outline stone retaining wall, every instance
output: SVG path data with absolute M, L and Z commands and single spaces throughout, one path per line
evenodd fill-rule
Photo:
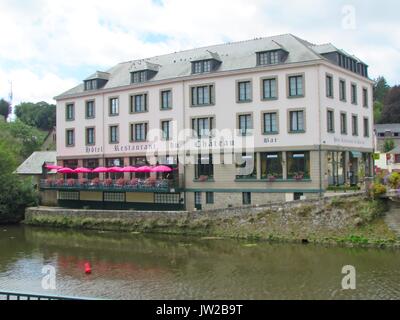
M 289 202 L 283 202 L 271 203 L 267 205 L 220 209 L 205 211 L 195 211 L 191 212 L 181 211 L 139 211 L 97 210 L 73 209 L 61 208 L 41 207 L 27 208 L 25 216 L 25 222 L 29 224 L 38 217 L 71 219 L 76 218 L 82 219 L 115 220 L 120 220 L 130 222 L 161 219 L 171 221 L 186 220 L 195 221 L 200 219 L 216 220 L 256 216 L 261 213 L 267 212 L 276 214 L 279 219 L 276 223 L 280 225 L 293 224 L 304 225 L 306 223 L 316 227 L 323 227 L 331 229 L 343 227 L 348 223 L 350 213 L 346 214 L 346 210 L 332 210 L 330 204 L 333 200 L 332 196 L 316 200 L 313 199 Z M 362 197 L 362 194 L 350 194 L 346 195 L 340 195 L 340 199 L 351 197 Z

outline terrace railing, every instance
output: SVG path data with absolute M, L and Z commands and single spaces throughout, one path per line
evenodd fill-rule
M 171 192 L 178 189 L 179 185 L 178 181 L 168 180 L 153 180 L 149 181 L 143 180 L 138 180 L 134 182 L 130 181 L 123 181 L 123 182 L 116 180 L 111 181 L 109 180 L 93 182 L 94 181 L 83 181 L 68 179 L 70 180 L 41 180 L 40 184 L 40 188 L 44 190 L 82 190 L 105 191 L 116 191 L 139 192 Z
M 32 300 L 36 301 L 47 300 L 47 301 L 52 300 L 89 300 L 91 299 L 85 298 L 66 297 L 60 296 L 55 296 L 43 295 L 28 293 L 6 292 L 0 292 L 0 301 L 5 300 Z

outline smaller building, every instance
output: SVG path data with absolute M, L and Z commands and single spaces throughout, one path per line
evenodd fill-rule
M 56 151 L 39 151 L 35 152 L 19 166 L 15 172 L 15 174 L 21 175 L 27 177 L 32 177 L 32 184 L 39 186 L 40 184 L 40 180 L 44 178 L 46 174 L 51 174 L 51 172 L 45 172 L 43 167 L 47 164 L 56 164 Z
M 31 178 L 32 184 L 35 188 L 39 188 L 41 180 L 44 179 L 50 175 L 56 175 L 56 171 L 49 171 L 44 167 L 48 164 L 56 164 L 56 151 L 39 151 L 34 153 L 20 165 L 14 173 L 22 176 Z M 50 190 L 41 190 L 40 195 L 40 204 L 47 206 L 57 206 L 57 192 Z
M 390 172 L 400 172 L 400 146 L 397 147 L 388 153 L 388 168 Z
M 393 149 L 399 147 L 400 147 L 400 123 L 396 123 L 394 124 L 376 124 L 375 127 L 376 143 L 376 147 L 377 151 L 384 153 L 389 151 L 390 150 L 385 150 L 385 142 L 388 141 L 393 141 Z

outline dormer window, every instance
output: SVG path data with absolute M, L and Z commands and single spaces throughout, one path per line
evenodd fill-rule
M 88 80 L 84 82 L 85 86 L 85 89 L 86 91 L 91 90 L 96 90 L 97 88 L 97 79 L 93 80 Z
M 222 61 L 218 53 L 206 50 L 204 53 L 197 56 L 192 60 L 192 74 L 198 74 L 207 73 L 211 72 L 216 71 L 222 62 Z
M 147 61 L 139 61 L 132 64 L 130 71 L 131 73 L 131 83 L 133 84 L 137 84 L 146 82 L 150 80 L 155 77 L 159 70 L 161 66 Z
M 201 61 L 196 61 L 192 63 L 192 73 L 195 74 L 207 73 L 212 71 L 215 70 L 215 65 L 216 65 L 215 61 L 211 60 L 205 60 Z
M 131 75 L 131 82 L 134 83 L 139 83 L 146 82 L 147 80 L 147 70 L 145 70 L 143 71 L 132 72 Z
M 84 81 L 84 90 L 86 91 L 93 90 L 97 90 L 102 88 L 105 86 L 109 79 L 109 74 L 110 73 L 97 71 L 97 72 L 86 79 Z
M 283 62 L 287 54 L 284 50 L 271 50 L 273 51 L 269 51 L 259 52 L 257 54 L 257 65 L 275 65 Z

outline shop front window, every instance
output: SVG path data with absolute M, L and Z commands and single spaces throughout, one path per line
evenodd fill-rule
M 64 167 L 70 168 L 72 169 L 76 169 L 78 166 L 78 160 L 65 160 L 63 163 Z M 68 174 L 64 175 L 65 177 L 65 179 L 78 179 L 78 174 L 74 173 L 72 174 Z
M 261 153 L 261 175 L 262 179 L 282 179 L 283 177 L 282 157 L 282 153 L 281 152 L 277 152 L 275 153 Z
M 212 179 L 214 175 L 214 173 L 213 158 L 211 154 L 209 155 L 198 155 L 197 162 L 195 166 L 195 178 L 200 180 L 201 179 L 207 180 L 211 178 Z
M 130 165 L 135 167 L 139 167 L 148 166 L 150 165 L 146 157 L 132 157 L 134 158 L 130 158 Z M 134 177 L 138 179 L 145 180 L 149 178 L 150 177 L 150 173 L 146 173 L 142 172 L 144 173 L 137 173 L 131 174 L 131 179 Z
M 169 167 L 173 170 L 172 172 L 162 173 L 157 173 L 157 177 L 160 179 L 164 179 L 176 182 L 180 181 L 179 180 L 179 175 L 178 158 L 177 156 L 173 156 L 168 155 L 164 156 L 159 156 L 157 159 L 157 165 L 164 165 Z
M 287 152 L 287 166 L 288 178 L 291 179 L 301 180 L 310 178 L 310 154 L 307 150 L 307 152 Z
M 236 179 L 256 179 L 257 177 L 257 167 L 256 156 L 255 154 L 251 154 L 241 153 L 243 154 L 238 154 L 236 158 L 236 170 L 237 172 Z
M 123 158 L 108 158 L 110 159 L 106 159 L 106 167 L 110 168 L 115 167 L 123 167 L 124 165 Z M 111 178 L 109 179 L 117 180 L 124 177 L 124 173 L 120 172 L 116 173 L 108 173 L 106 174 L 106 178 Z
M 98 167 L 99 167 L 99 163 L 98 159 L 87 159 L 89 160 L 84 160 L 83 165 L 85 168 L 92 169 L 92 170 Z M 97 173 L 90 173 L 82 175 L 87 179 L 90 180 L 96 179 L 94 178 L 99 178 L 99 174 Z

